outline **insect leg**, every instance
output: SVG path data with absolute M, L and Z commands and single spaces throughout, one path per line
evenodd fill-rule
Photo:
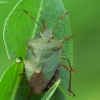
M 26 99 L 26 100 L 30 100 L 28 99 L 33 95 L 33 91 Z
M 70 71 L 70 76 L 69 87 L 68 88 L 69 92 L 73 94 L 73 98 L 75 95 L 74 93 L 71 89 L 71 73 Z
M 23 76 L 26 81 L 28 81 L 26 77 L 25 70 L 25 68 L 21 74 L 19 74 L 19 76 Z
M 21 76 L 25 75 L 25 72 L 22 73 L 18 75 Z
M 73 37 L 74 36 L 67 36 L 62 40 L 60 40 L 61 43 L 65 41 L 66 40 L 67 40 Z
M 19 73 L 19 76 L 25 76 L 25 69 L 23 67 L 23 71 L 20 75 Z
M 70 71 L 72 71 L 70 67 L 65 65 L 66 64 L 64 64 L 60 62 L 60 64 L 59 62 L 60 66 L 62 66 Z
M 67 66 L 61 63 L 59 63 L 61 67 L 62 66 L 70 71 L 70 79 L 69 84 L 68 91 L 73 94 L 74 97 L 76 95 L 74 93 L 71 89 L 71 71 L 70 67 Z
M 75 74 L 76 72 L 71 66 L 69 59 L 63 56 L 60 56 L 61 59 L 66 60 L 67 60 L 70 68 L 66 68 L 71 70 L 69 71 L 73 71 Z M 63 64 L 63 68 L 65 66 L 67 66 Z
M 74 97 L 76 95 L 74 93 L 71 89 L 71 72 L 72 70 L 75 74 L 77 72 L 74 70 L 73 69 L 71 66 L 69 59 L 63 56 L 59 57 L 64 60 L 67 60 L 69 65 L 69 67 L 61 63 L 59 64 L 62 66 L 68 69 L 69 71 L 70 69 L 70 76 L 69 87 L 68 88 L 69 92 L 73 94 Z

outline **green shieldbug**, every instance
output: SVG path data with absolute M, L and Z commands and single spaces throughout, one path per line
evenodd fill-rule
M 67 36 L 62 40 L 60 40 L 60 41 L 55 38 L 54 39 L 53 33 L 57 26 L 60 21 L 67 15 L 69 11 L 62 16 L 58 21 L 56 25 L 53 30 L 54 31 L 47 29 L 46 23 L 43 20 L 44 26 L 43 30 L 41 27 L 35 19 L 28 13 L 24 10 L 23 11 L 35 21 L 42 30 L 41 34 L 40 32 L 40 37 L 37 37 L 32 39 L 28 41 L 27 40 L 26 47 L 26 52 L 24 64 L 25 73 L 28 83 L 29 86 L 34 93 L 39 94 L 44 92 L 48 90 L 55 82 L 59 73 L 59 67 L 62 66 L 69 70 L 70 70 L 70 74 L 71 76 L 71 71 L 75 72 L 72 68 L 69 59 L 63 56 L 61 56 L 61 53 L 63 45 L 62 42 L 74 36 Z M 69 67 L 60 62 L 60 59 L 63 59 L 68 61 Z M 71 82 L 71 78 L 70 80 L 69 89 L 68 89 L 71 94 L 75 95 L 72 91 L 70 87 Z

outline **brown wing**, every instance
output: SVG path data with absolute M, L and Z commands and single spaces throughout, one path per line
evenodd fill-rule
M 43 73 L 44 72 L 37 73 L 35 72 L 28 83 L 29 83 L 29 85 L 33 92 L 36 92 L 34 93 L 38 94 L 42 93 L 44 89 L 45 89 L 47 85 L 47 81 Z

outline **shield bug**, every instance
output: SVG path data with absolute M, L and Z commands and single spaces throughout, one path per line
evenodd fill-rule
M 43 30 L 42 28 L 39 24 L 29 13 L 24 10 L 23 10 L 26 14 L 36 22 L 41 29 L 40 37 L 37 37 L 32 39 L 28 41 L 27 40 L 26 47 L 26 53 L 24 63 L 24 67 L 25 73 L 27 80 L 29 86 L 33 92 L 34 93 L 39 94 L 44 92 L 48 90 L 56 81 L 57 77 L 59 73 L 59 68 L 60 66 L 64 67 L 69 70 L 70 70 L 70 77 L 71 75 L 71 71 L 75 72 L 76 71 L 72 69 L 69 59 L 63 56 L 61 56 L 61 51 L 63 46 L 63 42 L 73 37 L 74 36 L 67 36 L 61 40 L 60 41 L 55 38 L 54 39 L 53 33 L 54 35 L 54 31 L 58 25 L 61 20 L 67 15 L 69 11 L 64 14 L 58 21 L 53 30 L 51 30 L 47 29 L 46 23 L 43 20 L 44 26 Z M 60 62 L 60 59 L 64 59 L 64 60 L 68 61 L 69 67 L 64 64 Z M 69 89 L 68 87 L 69 92 L 75 95 L 72 91 L 71 88 L 71 78 L 70 80 Z

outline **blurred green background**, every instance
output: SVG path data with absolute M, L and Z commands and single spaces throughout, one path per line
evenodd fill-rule
M 71 11 L 69 14 L 70 24 L 72 33 L 74 37 L 74 68 L 77 72 L 77 74 L 75 76 L 73 73 L 72 82 L 72 88 L 76 95 L 74 98 L 72 96 L 68 96 L 68 100 L 100 100 L 100 94 L 99 96 L 100 90 L 100 49 L 100 0 L 62 0 L 66 9 Z M 8 59 L 6 51 L 3 40 L 3 31 L 4 23 L 8 15 L 11 11 L 15 5 L 19 0 L 13 1 L 15 0 L 4 0 L 8 3 L 0 3 L 0 62 L 1 66 L 0 71 L 0 78 L 4 72 L 14 61 L 13 59 L 12 61 Z M 4 1 L 2 0 L 0 0 L 0 1 Z

